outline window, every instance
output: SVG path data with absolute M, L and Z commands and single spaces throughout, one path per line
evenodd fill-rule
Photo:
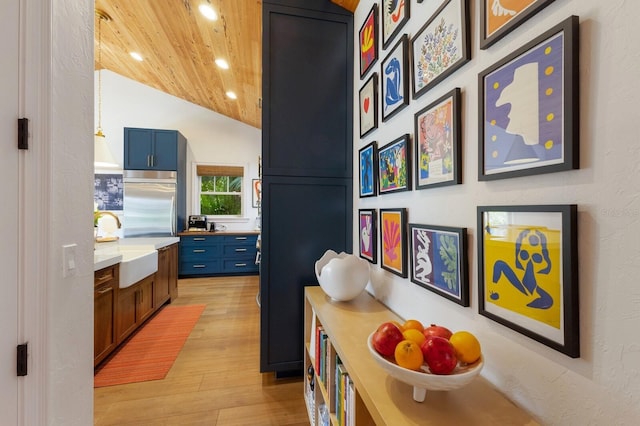
M 243 167 L 231 166 L 217 166 L 197 165 L 197 172 L 199 183 L 200 214 L 215 216 L 241 216 L 242 212 L 243 186 Z

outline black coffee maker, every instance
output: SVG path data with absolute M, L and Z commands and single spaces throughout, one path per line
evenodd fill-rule
M 188 219 L 188 231 L 207 231 L 207 219 L 205 215 L 190 215 Z

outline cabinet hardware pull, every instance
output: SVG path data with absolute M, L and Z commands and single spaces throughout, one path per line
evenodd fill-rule
M 205 241 L 205 238 L 203 237 L 194 237 L 193 240 L 196 241 Z
M 196 253 L 203 253 L 207 251 L 204 249 L 195 249 L 191 252 Z
M 192 266 L 194 267 L 192 268 L 205 268 L 206 266 L 207 265 L 197 264 Z
M 245 248 L 236 248 L 235 251 L 238 252 L 245 252 L 248 250 Z
M 245 240 L 248 238 L 246 237 L 237 237 L 234 239 L 239 240 Z
M 107 287 L 109 288 L 102 289 L 97 291 L 100 295 L 113 291 L 113 288 L 111 287 Z
M 244 267 L 248 265 L 245 263 L 236 263 L 235 266 L 238 267 Z

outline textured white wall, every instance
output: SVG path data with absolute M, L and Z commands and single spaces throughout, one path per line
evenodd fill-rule
M 251 179 L 258 177 L 258 157 L 261 151 L 261 130 L 207 109 L 167 94 L 124 77 L 105 69 L 102 73 L 102 128 L 112 153 L 122 167 L 123 160 L 124 127 L 133 127 L 178 130 L 185 136 L 188 142 L 187 191 L 187 214 L 192 213 L 192 166 L 193 162 L 245 166 L 246 173 L 244 190 L 249 196 L 245 197 L 244 214 L 248 221 L 225 223 L 229 230 L 254 229 L 257 210 L 251 207 Z M 96 74 L 96 94 L 95 98 L 97 107 L 97 71 Z M 98 118 L 96 106 L 95 122 L 97 127 Z
M 404 133 L 414 134 L 414 113 L 456 86 L 462 88 L 463 144 L 463 184 L 361 199 L 354 193 L 354 208 L 407 207 L 410 222 L 468 228 L 471 307 L 463 308 L 377 267 L 373 268 L 371 291 L 402 316 L 472 331 L 480 338 L 487 363 L 482 374 L 510 398 L 545 424 L 634 424 L 640 417 L 640 293 L 636 280 L 640 273 L 640 200 L 638 188 L 640 181 L 640 149 L 636 134 L 640 116 L 637 101 L 640 96 L 640 85 L 637 75 L 640 59 L 638 48 L 640 3 L 618 0 L 605 2 L 594 0 L 558 0 L 487 50 L 479 50 L 479 2 L 471 1 L 472 60 L 390 120 L 360 141 L 357 120 L 354 126 L 354 176 L 357 180 L 357 150 L 374 139 L 382 146 Z M 572 14 L 580 16 L 580 170 L 486 182 L 477 181 L 478 133 L 478 73 Z M 572 359 L 478 314 L 476 205 L 567 204 L 578 204 L 578 219 L 581 358 Z M 420 4 L 411 1 L 411 19 L 403 30 L 411 38 L 442 2 L 426 1 Z M 359 29 L 374 0 L 361 0 L 354 18 L 355 39 L 357 43 Z M 354 118 L 358 117 L 358 91 L 364 81 L 359 78 L 359 60 L 356 43 L 355 52 Z M 374 71 L 380 72 L 380 63 L 388 51 L 381 51 Z M 354 231 L 354 251 L 358 240 Z

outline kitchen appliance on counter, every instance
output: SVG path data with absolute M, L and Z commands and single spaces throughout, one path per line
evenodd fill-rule
M 188 231 L 207 231 L 207 219 L 205 215 L 190 215 L 188 221 Z
M 179 193 L 177 185 L 177 173 L 172 171 L 123 170 L 124 192 L 123 225 L 125 238 L 138 237 L 149 237 L 174 236 L 183 229 L 186 210 L 186 198 Z

